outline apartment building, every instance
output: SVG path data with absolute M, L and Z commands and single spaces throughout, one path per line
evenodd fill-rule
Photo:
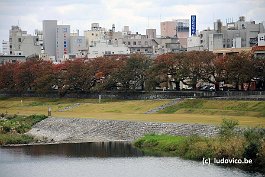
M 70 52 L 70 25 L 57 25 L 56 30 L 56 60 L 59 61 L 59 62 L 64 60 L 67 54 L 68 55 Z
M 27 57 L 33 55 L 38 55 L 41 53 L 42 47 L 42 38 L 40 38 L 40 36 L 36 34 L 34 35 L 27 34 L 27 31 L 22 31 L 20 27 L 16 26 L 12 26 L 10 31 L 9 32 L 9 55 L 19 55 Z
M 95 44 L 105 38 L 106 33 L 107 33 L 106 29 L 99 26 L 99 23 L 92 23 L 91 26 L 91 30 L 88 30 L 84 31 L 84 34 L 86 42 L 86 46 L 91 47 L 97 45 Z

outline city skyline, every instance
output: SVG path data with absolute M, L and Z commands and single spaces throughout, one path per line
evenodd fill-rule
M 227 0 L 223 0 L 222 2 L 206 0 L 205 1 L 191 0 L 184 2 L 176 2 L 172 0 L 168 0 L 161 2 L 157 0 L 145 0 L 147 1 L 134 0 L 124 3 L 124 1 L 118 0 L 114 0 L 110 2 L 106 0 L 92 1 L 87 1 L 79 0 L 75 1 L 69 0 L 59 1 L 45 0 L 47 1 L 31 0 L 26 1 L 22 0 L 1 0 L 0 3 L 1 10 L 0 15 L 0 41 L 8 40 L 9 31 L 12 25 L 19 25 L 22 30 L 28 31 L 29 34 L 33 34 L 34 30 L 37 29 L 42 30 L 42 21 L 51 19 L 58 20 L 58 25 L 66 24 L 71 26 L 71 31 L 78 29 L 83 36 L 83 30 L 89 30 L 91 24 L 96 22 L 100 24 L 100 26 L 110 29 L 114 23 L 117 31 L 121 31 L 123 26 L 130 26 L 131 31 L 145 34 L 145 29 L 149 28 L 153 28 L 157 29 L 157 34 L 160 35 L 160 21 L 169 21 L 175 19 L 190 19 L 190 15 L 197 15 L 197 29 L 200 31 L 208 27 L 213 28 L 213 22 L 219 19 L 225 23 L 227 19 L 237 21 L 239 16 L 246 16 L 246 20 L 254 20 L 258 23 L 265 21 L 265 16 L 263 12 L 265 11 L 265 1 L 261 0 L 235 0 L 232 2 Z M 0 53 L 2 49 L 2 46 L 0 46 Z M 224 14 L 223 9 L 226 9 Z

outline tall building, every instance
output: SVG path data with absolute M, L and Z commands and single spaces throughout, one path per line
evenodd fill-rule
M 56 59 L 57 61 L 61 61 L 64 57 L 64 55 L 69 54 L 70 50 L 70 25 L 57 25 L 56 30 Z
M 57 20 L 43 20 L 43 45 L 45 53 L 49 55 L 50 56 L 56 56 L 56 36 Z

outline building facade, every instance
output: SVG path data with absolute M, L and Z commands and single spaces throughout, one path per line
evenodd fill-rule
M 9 55 L 18 55 L 28 57 L 32 55 L 38 55 L 41 53 L 41 49 L 42 47 L 40 43 L 40 40 L 38 35 L 35 35 L 33 36 L 29 34 L 27 34 L 27 31 L 23 31 L 17 26 L 12 26 L 10 31 L 9 32 Z
M 57 20 L 43 20 L 43 48 L 45 53 L 49 55 L 47 56 L 56 56 L 56 36 Z
M 64 55 L 68 55 L 70 51 L 70 25 L 57 25 L 56 30 L 56 60 L 60 62 L 61 61 L 64 59 Z
M 89 52 L 87 56 L 89 58 L 94 58 L 106 56 L 117 55 L 126 55 L 130 54 L 130 52 L 129 48 L 124 45 L 118 45 L 120 46 L 110 44 L 109 45 L 108 40 L 103 40 L 99 42 L 97 42 L 95 46 L 90 46 L 88 50 Z
M 80 51 L 85 50 L 87 49 L 86 44 L 85 36 L 70 36 L 70 55 L 77 55 L 75 56 L 79 55 Z
M 9 55 L 10 53 L 9 41 L 4 41 L 3 39 L 2 44 L 2 49 L 3 55 Z
M 161 37 L 176 37 L 176 28 L 177 24 L 176 20 L 171 20 L 173 21 L 165 21 L 160 23 Z
M 162 22 L 160 24 L 161 34 L 161 38 L 177 38 L 182 48 L 187 48 L 187 39 L 189 36 L 189 19 L 179 19 L 175 20 Z

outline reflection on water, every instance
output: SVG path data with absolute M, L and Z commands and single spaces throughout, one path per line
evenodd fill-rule
M 189 161 L 174 157 L 150 157 L 142 156 L 142 153 L 132 147 L 129 143 L 119 142 L 107 142 L 103 143 L 86 143 L 66 144 L 40 145 L 16 147 L 4 147 L 0 148 L 0 177 L 68 177 L 201 177 L 199 176 L 208 177 L 234 177 L 258 177 L 263 175 L 257 173 L 248 173 L 235 168 L 229 168 L 212 165 L 203 165 L 202 162 Z
M 143 156 L 143 153 L 135 148 L 129 143 L 125 142 L 91 142 L 87 143 L 68 143 L 60 144 L 38 145 L 31 145 L 19 147 L 20 146 L 14 147 L 6 147 L 3 149 L 9 149 L 12 154 L 12 152 L 17 153 L 23 153 L 27 155 L 35 156 L 50 155 L 62 156 L 73 157 L 126 157 Z

